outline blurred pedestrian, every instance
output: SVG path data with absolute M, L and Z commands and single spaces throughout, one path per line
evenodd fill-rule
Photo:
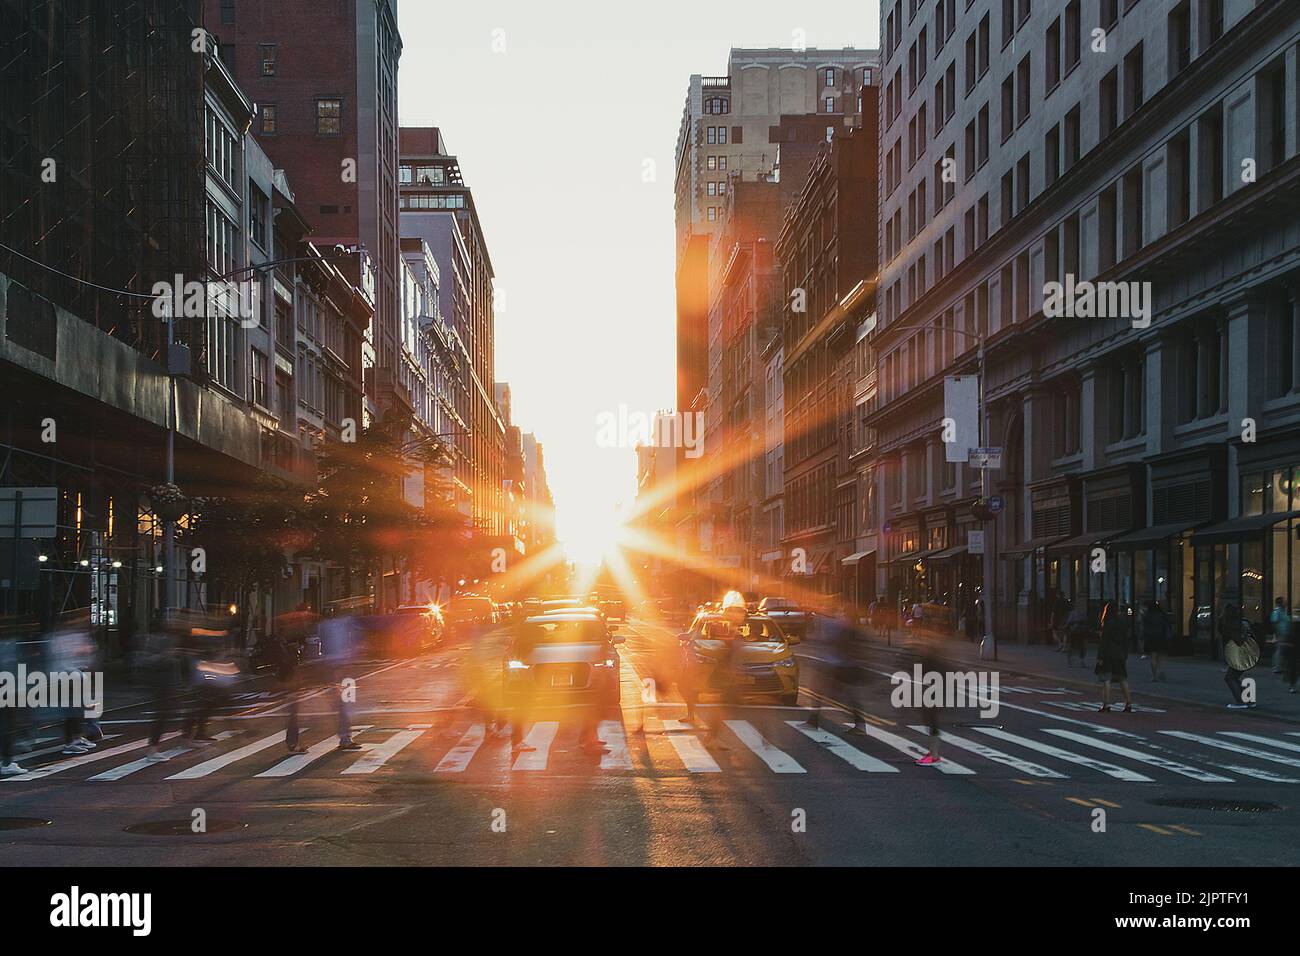
M 331 694 L 335 699 L 338 723 L 338 750 L 351 751 L 362 749 L 352 738 L 351 720 L 357 685 L 354 670 L 354 661 L 359 650 L 360 632 L 354 617 L 344 614 L 325 619 L 320 622 L 318 630 L 321 639 L 323 659 L 331 674 Z
M 15 776 L 26 771 L 14 760 L 14 731 L 16 704 L 13 708 L 0 701 L 0 777 Z M 16 676 L 19 657 L 17 633 L 6 628 L 0 630 L 0 672 Z
M 1072 607 L 1071 601 L 1062 593 L 1056 591 L 1056 597 L 1050 613 L 1050 625 L 1057 652 L 1066 652 L 1068 644 L 1068 638 L 1066 626 Z
M 90 609 L 84 608 L 65 614 L 48 639 L 47 670 L 52 674 L 78 675 L 92 671 L 94 643 L 90 631 Z M 82 706 L 72 706 L 66 702 L 62 707 L 64 746 L 62 754 L 72 756 L 84 754 L 96 749 L 97 745 L 83 734 L 86 701 L 81 701 Z M 69 686 L 65 679 L 62 686 Z
M 1282 673 L 1291 693 L 1295 693 L 1295 688 L 1297 681 L 1297 666 L 1295 648 L 1293 641 L 1293 628 L 1291 616 L 1285 605 L 1285 599 L 1280 596 L 1275 599 L 1275 606 L 1270 615 L 1270 625 L 1276 644 L 1275 658 L 1278 665 L 1277 670 Z
M 1097 660 L 1095 671 L 1102 683 L 1100 712 L 1108 712 L 1110 708 L 1110 686 L 1113 680 L 1119 683 L 1125 701 L 1124 712 L 1129 713 L 1133 711 L 1127 673 L 1128 637 L 1128 626 L 1125 617 L 1114 602 L 1107 602 L 1103 607 Z
M 846 606 L 838 605 L 832 617 L 824 641 L 823 656 L 830 666 L 829 674 L 833 691 L 847 710 L 851 721 L 848 727 L 848 733 L 863 734 L 866 720 L 863 704 L 864 672 L 862 660 L 862 644 L 858 630 L 854 627 Z M 820 702 L 815 698 L 811 723 L 815 728 L 820 724 Z
M 934 765 L 942 762 L 940 751 L 940 712 L 942 708 L 942 699 L 931 706 L 922 702 L 925 724 L 929 734 L 929 739 L 927 753 L 915 762 L 919 765 Z M 946 671 L 947 665 L 941 652 L 937 638 L 932 636 L 927 638 L 920 644 L 920 662 L 923 674 L 934 674 L 943 675 Z M 913 688 L 919 697 L 921 693 L 920 688 Z M 948 683 L 943 681 L 944 687 Z
M 1246 701 L 1242 679 L 1246 672 L 1259 662 L 1259 649 L 1249 622 L 1242 617 L 1240 607 L 1229 602 L 1225 607 L 1218 623 L 1220 639 L 1226 664 L 1224 681 L 1233 697 L 1233 702 L 1228 705 L 1228 709 L 1245 709 L 1255 707 L 1255 701 Z
M 277 683 L 284 692 L 287 704 L 286 721 L 286 748 L 290 754 L 301 754 L 306 752 L 306 748 L 301 744 L 299 719 L 301 698 L 304 681 L 304 670 L 296 651 L 282 640 L 276 640 L 274 644 L 276 655 L 274 675 Z
M 1067 643 L 1067 667 L 1073 666 L 1073 659 L 1077 655 L 1080 667 L 1086 666 L 1087 641 L 1091 631 L 1091 627 L 1085 604 L 1080 604 L 1071 607 L 1067 619 L 1065 628 Z

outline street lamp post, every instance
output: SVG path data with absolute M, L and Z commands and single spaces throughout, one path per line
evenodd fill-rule
M 995 516 L 982 517 L 976 514 L 988 535 L 984 545 L 981 563 L 981 603 L 984 628 L 980 649 L 981 658 L 990 653 L 993 660 L 997 660 L 997 642 L 994 624 L 993 584 L 996 573 L 995 553 L 996 537 L 996 520 Z M 986 447 L 991 428 L 987 420 L 985 387 L 986 365 L 985 337 L 983 331 L 968 332 L 963 329 L 953 328 L 936 331 L 949 331 L 975 341 L 977 349 L 977 394 L 978 440 L 981 448 Z M 980 469 L 980 488 L 981 500 L 986 506 L 989 498 L 989 470 L 986 462 Z M 888 330 L 913 331 L 930 331 L 931 325 L 887 325 Z

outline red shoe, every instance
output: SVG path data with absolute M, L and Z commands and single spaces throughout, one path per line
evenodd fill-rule
M 931 753 L 927 753 L 924 757 L 915 762 L 919 765 L 935 765 L 941 763 L 941 758 Z

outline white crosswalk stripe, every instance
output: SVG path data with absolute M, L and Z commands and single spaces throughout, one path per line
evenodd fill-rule
M 142 770 L 158 765 L 161 761 L 151 760 L 146 756 L 103 772 L 89 778 L 90 781 L 115 781 Z M 189 746 L 181 746 L 162 752 L 161 756 L 167 760 L 192 752 Z M 221 741 L 237 735 L 235 731 L 223 731 L 214 735 L 216 740 Z
M 1123 767 L 1097 760 L 1030 739 L 1011 734 L 998 728 L 982 727 L 975 729 L 984 734 L 1011 743 L 1060 759 L 1096 770 L 1116 778 L 1130 782 L 1153 782 L 1151 778 Z
M 274 778 L 290 776 L 299 772 L 312 763 L 338 748 L 337 735 L 331 735 L 308 748 L 306 753 L 291 755 L 267 770 L 254 775 L 258 778 Z M 359 725 L 351 728 L 354 734 L 358 734 L 367 729 L 372 725 Z
M 464 734 L 456 745 L 446 753 L 434 769 L 434 773 L 460 773 L 465 771 L 485 740 L 486 732 L 484 723 L 474 723 Z
M 1300 744 L 1295 744 L 1288 741 L 1281 741 L 1255 734 L 1236 731 L 1225 731 L 1220 734 L 1255 743 L 1259 743 L 1293 752 L 1300 752 Z
M 739 740 L 766 764 L 774 773 L 806 773 L 805 768 L 787 754 L 774 746 L 761 735 L 748 721 L 738 720 L 726 720 L 725 724 Z
M 897 773 L 899 769 L 852 746 L 842 739 L 820 728 L 815 728 L 804 721 L 786 720 L 787 724 L 814 741 L 822 745 L 831 753 L 840 758 L 859 770 L 871 772 L 882 772 Z
M 721 768 L 699 739 L 694 734 L 683 732 L 695 729 L 689 725 L 677 720 L 663 720 L 663 729 L 668 740 L 685 768 L 692 773 L 701 772 L 721 772 Z
M 867 723 L 862 726 L 864 733 L 913 758 L 918 760 L 928 753 L 927 749 L 904 738 Z M 976 772 L 944 757 L 939 763 L 931 764 L 941 772 L 947 774 L 969 775 Z
M 558 732 L 559 724 L 553 721 L 542 721 L 534 724 L 522 742 L 534 750 L 520 752 L 515 759 L 512 769 L 516 771 L 539 771 L 547 769 L 549 750 Z
M 222 754 L 165 778 L 169 780 L 187 780 L 205 777 L 229 765 L 277 744 L 285 743 L 287 733 L 284 729 L 276 733 L 227 753 Z
M 635 769 L 621 721 L 605 720 L 599 723 L 598 734 L 609 751 L 601 756 L 600 764 L 601 770 L 630 770 Z
M 139 750 L 149 745 L 148 738 L 135 741 L 104 750 L 97 750 L 50 764 L 24 774 L 2 778 L 6 782 L 21 782 L 37 780 L 94 762 Z M 160 742 L 180 736 L 176 731 L 162 735 Z
M 1069 730 L 1049 727 L 1045 732 L 1111 753 L 1164 769 L 1174 773 L 1204 782 L 1232 782 L 1233 778 L 1223 776 L 1156 755 L 1143 752 L 1109 742 L 1095 739 Z
M 944 730 L 938 736 L 966 765 L 945 758 L 935 766 L 941 773 L 965 775 L 1013 772 L 1041 779 L 1069 779 L 1081 767 L 1127 783 L 1150 783 L 1165 774 L 1211 784 L 1249 778 L 1277 784 L 1300 784 L 1300 773 L 1288 774 L 1254 765 L 1261 762 L 1300 770 L 1300 733 L 1228 731 L 1197 733 L 1175 730 L 1118 736 L 1072 721 L 1009 732 L 998 726 L 973 726 L 970 733 Z M 598 764 L 599 772 L 649 770 L 711 774 L 761 771 L 783 776 L 839 773 L 849 769 L 869 773 L 917 773 L 895 754 L 915 760 L 925 755 L 929 729 L 919 724 L 887 729 L 869 722 L 856 739 L 840 731 L 840 724 L 814 727 L 807 721 L 753 711 L 749 719 L 726 719 L 707 725 L 657 716 L 659 705 L 639 708 L 632 715 L 645 719 L 644 733 L 630 734 L 622 719 L 600 720 L 596 731 L 607 747 Z M 269 781 L 302 774 L 366 776 L 388 766 L 413 772 L 469 775 L 508 770 L 542 772 L 559 768 L 551 754 L 565 755 L 579 730 L 573 720 L 534 722 L 524 739 L 534 750 L 512 753 L 502 740 L 492 740 L 482 720 L 456 727 L 446 743 L 430 743 L 419 758 L 413 746 L 430 732 L 432 724 L 410 724 L 387 732 L 382 743 L 366 743 L 351 764 L 329 764 L 322 759 L 337 749 L 333 734 L 313 744 L 304 753 L 252 759 L 286 742 L 283 730 L 222 751 L 195 754 L 171 733 L 163 737 L 166 759 L 201 759 L 191 767 L 171 767 L 167 781 L 199 780 L 224 773 Z M 149 740 L 141 739 L 75 756 L 54 758 L 50 763 L 3 781 L 39 781 L 58 774 L 60 780 L 106 784 L 143 779 L 138 775 L 159 763 L 141 755 Z M 740 744 L 713 746 L 716 731 L 724 730 Z M 832 763 L 804 756 L 815 750 L 834 756 Z M 222 731 L 215 738 L 225 742 L 243 732 Z M 717 750 L 735 751 L 723 767 Z M 90 764 L 89 777 L 72 772 Z M 1100 759 L 1079 751 L 1102 751 Z M 374 727 L 356 726 L 357 734 Z
M 1294 767 L 1300 767 L 1300 759 L 1292 758 L 1269 752 L 1198 734 L 1181 731 L 1163 730 L 1162 734 L 1199 743 L 1245 756 L 1249 756 Z
M 427 732 L 428 725 L 423 725 L 394 733 L 389 739 L 375 746 L 365 753 L 354 763 L 342 771 L 342 775 L 369 774 L 375 772 L 399 752 Z
M 992 761 L 1009 766 L 1019 771 L 1036 777 L 1068 779 L 1067 775 L 1055 771 L 1037 764 L 1003 752 L 978 742 L 961 737 L 946 731 L 940 730 L 940 741 L 976 754 Z M 919 733 L 926 733 L 929 729 L 921 725 L 911 725 L 911 729 Z

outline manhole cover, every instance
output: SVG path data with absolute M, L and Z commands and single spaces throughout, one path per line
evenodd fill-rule
M 52 821 L 47 819 L 39 818 L 15 817 L 0 817 L 0 831 L 7 830 L 15 830 L 42 827 L 51 825 Z
M 1206 798 L 1168 798 L 1147 801 L 1153 805 L 1182 809 L 1193 809 L 1232 812 L 1248 812 L 1253 813 L 1268 812 L 1282 809 L 1278 804 L 1261 801 Z
M 195 833 L 192 819 L 186 818 L 174 820 L 151 821 L 129 825 L 123 828 L 125 832 L 135 834 L 169 836 L 176 835 L 187 836 L 226 832 L 246 828 L 248 824 L 237 821 L 209 819 L 205 822 L 203 832 Z

